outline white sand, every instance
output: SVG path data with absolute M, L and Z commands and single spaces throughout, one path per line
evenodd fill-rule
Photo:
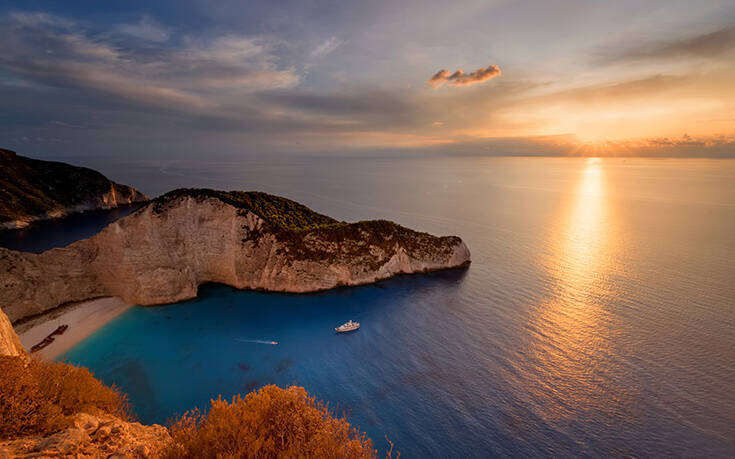
M 65 324 L 70 327 L 61 335 L 55 335 L 53 343 L 34 354 L 50 359 L 55 359 L 107 323 L 133 306 L 116 297 L 108 297 L 79 303 L 65 308 L 61 311 L 42 317 L 22 326 L 18 330 L 21 342 L 27 350 L 41 341 L 59 326 Z

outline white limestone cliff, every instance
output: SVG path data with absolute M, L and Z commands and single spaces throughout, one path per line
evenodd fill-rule
M 367 284 L 403 273 L 413 273 L 465 266 L 470 262 L 470 252 L 458 236 L 438 237 L 410 230 L 391 222 L 379 221 L 339 224 L 301 231 L 285 231 L 248 209 L 243 209 L 215 197 L 181 193 L 163 202 L 157 201 L 112 224 L 93 237 L 39 254 L 30 254 L 0 249 L 0 301 L 12 321 L 36 314 L 66 303 L 106 296 L 117 296 L 130 303 L 145 305 L 170 303 L 196 297 L 198 285 L 210 282 L 223 283 L 239 289 L 258 289 L 280 292 L 312 292 L 343 286 Z

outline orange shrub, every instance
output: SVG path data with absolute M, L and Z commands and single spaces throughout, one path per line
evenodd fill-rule
M 18 357 L 0 356 L 0 409 L 0 439 L 24 435 L 49 433 L 60 429 L 63 425 L 63 416 L 59 407 L 54 405 L 42 397 L 38 381 L 26 370 L 24 360 Z
M 220 398 L 212 401 L 209 413 L 205 416 L 197 410 L 188 412 L 169 427 L 174 441 L 164 457 L 179 458 L 221 458 L 226 457 L 271 458 L 309 457 L 328 458 L 375 458 L 377 454 L 368 438 L 351 426 L 345 419 L 333 417 L 326 405 L 317 401 L 302 388 L 294 385 L 284 390 L 272 384 L 243 396 L 234 396 L 230 404 Z
M 126 396 L 113 387 L 108 387 L 95 378 L 88 369 L 34 358 L 29 361 L 19 357 L 0 356 L 0 439 L 33 434 L 43 435 L 55 432 L 69 425 L 72 416 L 80 412 L 95 413 L 102 412 L 112 414 L 127 420 L 132 418 Z

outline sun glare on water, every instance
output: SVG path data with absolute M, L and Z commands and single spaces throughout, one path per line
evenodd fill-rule
M 604 411 L 620 407 L 627 397 L 609 388 L 600 387 L 590 373 L 591 369 L 599 367 L 611 344 L 606 325 L 609 318 L 603 301 L 611 288 L 609 279 L 616 269 L 610 226 L 612 215 L 606 194 L 604 162 L 599 158 L 589 158 L 583 164 L 574 187 L 571 191 L 568 203 L 550 234 L 550 252 L 543 261 L 545 269 L 554 285 L 546 300 L 534 308 L 533 326 L 538 337 L 531 346 L 531 352 L 539 363 L 535 371 L 543 373 L 539 379 L 544 383 L 532 384 L 534 396 L 547 401 L 544 405 L 549 407 L 548 418 L 562 418 L 582 407 Z

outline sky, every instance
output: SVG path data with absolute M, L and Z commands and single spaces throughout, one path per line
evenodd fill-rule
M 234 157 L 299 153 L 362 155 L 368 154 L 654 156 L 735 157 L 735 3 L 731 0 L 572 0 L 484 1 L 384 0 L 359 1 L 273 0 L 264 1 L 150 0 L 106 1 L 32 0 L 0 2 L 0 146 L 40 157 L 76 155 L 150 157 Z

